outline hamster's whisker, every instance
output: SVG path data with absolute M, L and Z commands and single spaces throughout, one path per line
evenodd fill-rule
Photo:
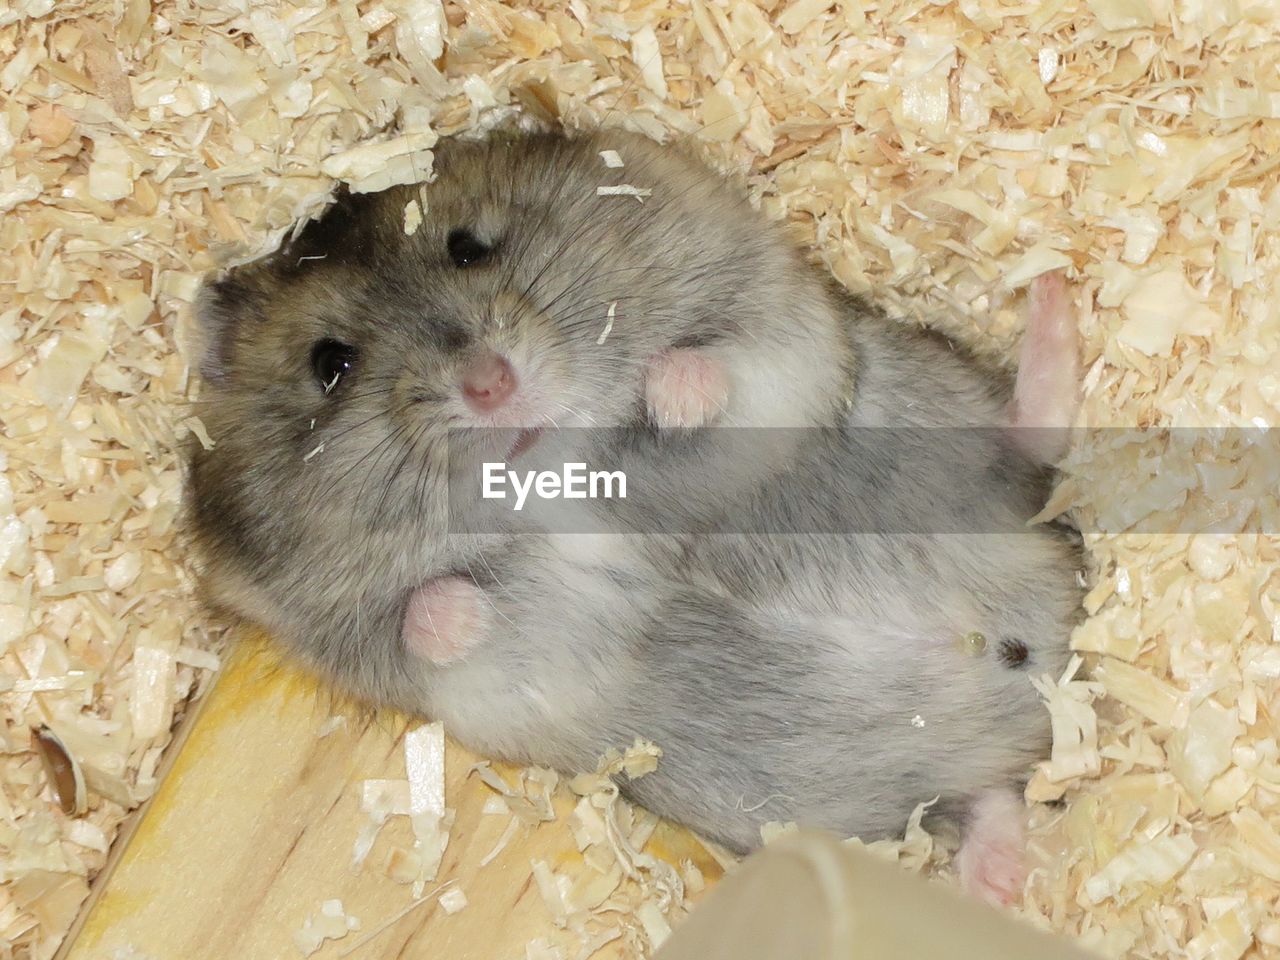
M 631 78 L 627 79 L 615 98 L 613 103 L 597 123 L 598 129 L 604 129 L 607 123 L 615 114 L 619 113 L 622 106 L 622 101 L 626 94 L 636 87 L 650 64 L 660 56 L 660 49 L 654 52 L 643 64 L 636 65 L 636 69 Z
M 596 401 L 596 397 L 589 391 L 566 386 L 560 391 L 571 400 L 576 400 L 589 407 Z M 583 410 L 574 410 L 562 402 L 556 401 L 558 406 L 575 416 L 585 420 L 594 426 L 598 423 L 597 419 Z M 611 379 L 606 382 L 601 381 L 602 386 L 616 387 L 617 383 L 616 379 Z M 588 386 L 595 386 L 594 381 L 589 381 Z
M 347 427 L 333 434 L 326 436 L 324 439 L 326 443 L 338 440 L 347 434 L 364 426 L 383 416 L 384 411 L 379 410 L 369 417 L 357 423 Z
M 607 277 L 622 273 L 654 273 L 682 277 L 687 276 L 687 271 L 683 271 L 675 267 L 667 267 L 650 262 L 625 266 L 620 266 L 596 273 L 592 276 L 593 280 Z
M 572 308 L 569 312 L 558 314 L 553 312 L 558 300 L 538 306 L 542 312 L 554 317 L 558 321 L 562 323 L 583 313 L 590 313 L 593 319 L 603 320 L 611 304 L 620 304 L 643 298 L 639 295 L 627 295 L 592 295 L 590 300 Z
M 475 585 L 485 600 L 497 615 L 501 617 L 511 628 L 516 628 L 516 624 L 500 610 L 489 595 L 488 591 L 476 581 Z M 473 582 L 477 580 L 469 560 L 464 559 L 463 562 L 466 569 Z M 510 592 L 503 588 L 502 589 L 510 597 Z M 493 581 L 497 583 L 496 576 Z
M 544 236 L 552 211 L 562 196 L 569 179 L 568 177 L 562 177 L 555 194 L 543 207 L 538 217 L 536 225 L 530 225 L 529 229 L 521 230 L 522 238 L 519 247 L 510 254 L 508 260 L 508 268 L 503 286 L 510 286 L 514 281 L 516 269 L 526 258 L 535 239 L 539 239 Z M 522 298 L 528 295 L 530 290 L 537 282 L 541 275 L 540 271 L 525 289 Z M 554 253 L 541 270 L 545 271 L 557 259 Z M 512 186 L 512 196 L 516 195 L 513 181 Z
M 762 93 L 756 91 L 740 112 L 731 112 L 715 120 L 709 121 L 686 132 L 676 137 L 670 142 L 670 146 L 688 143 L 718 124 L 737 120 L 748 115 L 750 108 L 756 105 L 757 101 L 762 105 L 764 101 Z
M 602 321 L 607 314 L 609 307 L 614 304 L 620 304 L 638 300 L 649 300 L 649 297 L 640 295 L 603 296 L 597 301 L 586 303 L 567 312 L 559 314 L 552 314 L 555 320 L 563 326 L 585 314 L 589 314 L 589 322 L 598 323 Z M 551 310 L 547 307 L 542 307 L 543 312 L 550 314 Z
M 559 258 L 583 230 L 590 225 L 585 217 L 578 231 L 571 232 L 552 254 L 523 291 L 521 297 L 523 299 L 529 297 L 547 270 L 558 262 Z M 527 245 L 535 235 L 540 235 L 547 225 L 552 210 L 557 209 L 564 190 L 571 178 L 567 176 L 563 176 L 555 194 L 544 206 L 537 230 L 526 231 L 526 249 L 521 253 L 527 253 Z
M 597 425 L 596 418 L 584 412 L 577 411 L 568 405 L 560 401 L 552 401 L 555 405 L 570 415 L 581 419 L 591 426 Z M 567 389 L 565 393 L 571 395 Z
M 593 282 L 621 273 L 640 273 L 662 277 L 669 276 L 693 283 L 705 279 L 713 279 L 717 274 L 731 271 L 734 265 L 731 259 L 725 258 L 713 261 L 704 269 L 693 271 L 679 267 L 665 266 L 654 261 L 650 261 L 632 266 L 614 268 L 594 274 L 588 279 Z M 619 296 L 609 295 L 601 295 L 601 299 L 608 302 L 642 298 L 638 295 L 624 295 Z M 727 303 L 731 302 L 723 295 L 712 296 L 704 294 L 706 303 Z M 652 297 L 642 297 L 647 300 Z
M 521 300 L 534 296 L 540 283 L 550 268 L 558 264 L 562 255 L 586 235 L 587 231 L 603 222 L 601 219 L 583 216 L 575 229 L 571 230 L 531 280 L 521 293 Z M 541 236 L 547 224 L 551 211 L 558 208 L 565 186 L 572 178 L 563 175 L 554 196 L 543 206 L 537 229 L 524 231 L 524 240 L 519 251 L 519 257 L 512 258 L 508 281 L 514 276 L 516 262 L 526 254 L 535 237 Z M 632 173 L 643 173 L 658 159 L 656 154 L 633 167 Z M 565 289 L 572 289 L 578 282 L 574 281 Z M 603 262 L 603 255 L 594 262 Z M 557 301 L 564 291 L 552 301 Z
M 551 265 L 558 262 L 559 258 L 568 247 L 584 238 L 588 230 L 601 224 L 608 225 L 602 218 L 597 219 L 583 216 L 575 229 L 571 230 L 568 235 L 558 248 L 549 262 L 534 279 L 525 292 L 525 297 L 531 297 L 536 291 L 536 286 Z M 572 280 L 551 300 L 551 304 L 557 302 L 567 291 L 576 287 L 580 281 L 606 259 L 605 247 L 601 244 L 599 253 L 594 259 L 590 259 L 586 267 L 576 278 Z M 643 216 L 636 216 L 637 222 L 647 224 L 647 219 Z M 630 239 L 629 233 L 625 239 Z
M 374 389 L 361 393 L 345 395 L 341 398 L 342 401 L 348 403 L 373 397 L 389 395 L 394 389 L 393 385 L 389 387 Z
M 607 227 L 611 225 L 607 220 L 583 215 L 576 229 L 572 230 L 553 254 L 551 258 L 525 290 L 523 296 L 528 297 L 533 295 L 539 282 L 549 267 L 558 262 L 559 258 L 569 246 L 584 238 L 588 230 L 602 226 Z M 650 219 L 654 216 L 655 208 L 651 206 L 636 216 L 620 238 L 625 241 L 631 240 L 635 233 L 648 227 Z M 552 303 L 557 302 L 564 293 L 576 287 L 596 266 L 605 261 L 608 255 L 602 246 L 600 254 L 588 264 L 586 268 L 558 294 L 552 298 Z M 633 173 L 642 172 L 655 160 L 651 159 L 634 168 Z M 699 185 L 695 182 L 676 195 L 677 199 L 689 190 L 695 189 Z
M 588 230 L 597 225 L 597 222 L 584 217 L 579 223 L 577 227 L 568 234 L 522 293 L 521 298 L 526 299 L 534 297 L 539 291 L 538 285 L 551 267 L 559 264 L 560 258 L 570 246 L 574 245 L 584 238 Z M 601 254 L 590 263 L 587 269 L 594 268 L 605 256 Z M 569 287 L 576 286 L 576 280 L 570 283 Z M 564 293 L 564 289 L 553 301 Z
M 505 594 L 510 598 L 514 599 L 514 595 L 510 591 L 496 574 L 487 559 L 487 556 L 482 552 L 478 552 L 477 557 L 478 561 L 483 564 L 490 578 L 498 587 Z M 472 572 L 468 561 L 467 563 L 468 573 Z
M 425 500 L 430 483 L 436 479 L 435 468 L 429 450 L 424 450 L 417 464 L 417 475 L 414 485 L 414 504 L 419 505 Z M 418 449 L 417 443 L 413 443 L 409 447 L 414 450 Z
M 407 464 L 414 450 L 413 439 L 425 429 L 428 421 L 424 420 L 407 443 L 403 444 L 404 449 L 394 468 L 388 473 L 387 478 L 383 485 L 383 489 L 378 499 L 373 512 L 373 518 L 375 522 L 380 517 L 388 496 Z
M 385 436 L 361 456 L 357 458 L 319 493 L 319 500 L 325 500 L 341 482 L 355 470 L 361 466 L 383 446 L 393 441 L 397 433 L 405 428 L 403 426 Z M 356 429 L 364 424 L 358 424 L 348 428 L 348 432 L 352 429 Z M 378 414 L 364 422 L 366 423 L 377 418 Z
M 584 238 L 588 230 L 599 225 L 603 221 L 584 216 L 579 222 L 576 228 L 570 231 L 548 260 L 534 277 L 522 293 L 522 299 L 533 298 L 537 293 L 539 284 L 549 269 L 559 263 L 560 258 L 568 248 L 574 245 Z M 578 279 L 573 281 L 563 290 L 552 299 L 551 304 L 557 302 L 566 291 L 575 288 L 582 275 Z M 606 255 L 602 252 L 596 259 L 589 264 L 583 275 L 605 259 Z M 562 183 L 568 181 L 567 177 Z
M 421 461 L 416 464 L 417 469 L 415 478 L 413 482 L 414 494 L 413 504 L 420 504 L 426 496 L 426 481 L 434 476 L 431 466 L 430 452 L 427 450 Z M 416 454 L 424 437 L 430 430 L 433 425 L 429 419 L 424 418 L 405 445 L 406 459 Z
M 369 464 L 368 468 L 357 492 L 357 501 L 363 500 L 364 492 L 366 486 L 376 470 L 377 465 L 388 450 L 392 449 L 396 440 L 409 430 L 409 424 L 402 424 L 393 431 L 387 435 L 358 462 L 362 464 L 373 458 L 373 462 Z
M 683 315 L 644 310 L 632 320 L 642 320 L 646 319 L 665 320 L 686 325 L 692 328 L 704 323 L 696 318 Z M 716 320 L 734 327 L 744 336 L 758 342 L 758 336 L 727 312 L 716 315 Z M 586 324 L 586 320 L 575 319 L 574 321 L 565 325 L 566 332 L 572 333 Z M 779 342 L 786 344 L 791 341 L 791 337 L 781 333 L 777 338 Z M 708 299 L 708 303 L 716 302 Z
M 637 233 L 650 227 L 653 219 L 663 207 L 681 199 L 687 194 L 698 189 L 706 189 L 706 183 L 694 177 L 686 187 L 670 196 L 653 197 L 641 211 L 637 211 L 632 221 L 619 238 L 624 244 L 632 240 Z M 600 254 L 594 259 L 552 299 L 551 304 L 556 303 L 570 290 L 575 288 L 603 262 L 608 255 L 603 245 Z M 579 233 L 584 233 L 587 227 L 603 221 L 592 220 L 585 223 Z M 574 233 L 575 242 L 579 237 Z

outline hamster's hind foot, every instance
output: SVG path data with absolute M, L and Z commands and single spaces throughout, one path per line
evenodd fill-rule
M 1021 349 L 1009 422 L 1014 429 L 1014 441 L 1027 455 L 1044 464 L 1055 464 L 1066 452 L 1068 441 L 1066 430 L 1072 425 L 1079 403 L 1080 378 L 1078 321 L 1072 306 L 1070 286 L 1061 270 L 1039 275 L 1032 281 L 1028 292 L 1029 314 Z
M 994 906 L 1009 906 L 1020 900 L 1026 876 L 1024 827 L 1026 814 L 1023 802 L 1015 792 L 1004 790 L 994 790 L 979 797 L 971 807 L 961 846 L 955 861 L 961 885 L 966 892 Z

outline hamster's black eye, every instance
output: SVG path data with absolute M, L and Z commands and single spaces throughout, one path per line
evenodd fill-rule
M 352 370 L 357 358 L 357 352 L 355 348 L 335 340 L 326 339 L 317 342 L 313 348 L 311 356 L 312 369 L 319 383 L 327 395 L 336 388 L 340 380 Z
M 447 234 L 446 243 L 448 253 L 454 265 L 460 268 L 471 266 L 485 259 L 491 253 L 491 248 L 480 241 L 471 231 L 464 228 L 455 228 Z

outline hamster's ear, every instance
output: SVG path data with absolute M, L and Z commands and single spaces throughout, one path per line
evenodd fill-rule
M 225 379 L 231 355 L 231 346 L 239 316 L 248 307 L 249 291 L 231 278 L 216 279 L 210 275 L 202 284 L 196 300 L 195 311 L 199 329 L 199 371 L 204 380 L 219 381 Z

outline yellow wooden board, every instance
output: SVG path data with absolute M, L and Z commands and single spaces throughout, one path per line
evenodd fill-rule
M 308 678 L 256 651 L 236 654 L 199 711 L 161 787 L 96 889 L 81 923 L 59 955 L 66 960 L 284 960 L 302 955 L 293 937 L 324 900 L 338 899 L 362 927 L 339 941 L 326 942 L 315 959 L 336 958 L 414 901 L 410 886 L 390 880 L 385 868 L 392 850 L 412 846 L 406 817 L 389 820 L 361 871 L 352 868 L 353 843 L 370 818 L 359 810 L 362 780 L 405 778 L 401 739 L 407 722 L 393 715 L 371 717 L 333 707 L 329 695 Z M 414 908 L 352 955 L 363 958 L 429 956 L 436 960 L 500 960 L 525 956 L 525 944 L 535 936 L 576 948 L 577 937 L 557 929 L 531 877 L 530 860 L 540 858 L 559 871 L 585 869 L 565 819 L 572 801 L 560 799 L 557 820 L 521 830 L 487 867 L 478 863 L 497 843 L 510 818 L 482 813 L 483 804 L 495 794 L 468 771 L 478 758 L 449 741 L 446 753 L 446 802 L 457 813 L 438 878 L 464 890 L 469 906 L 450 916 L 433 899 Z M 673 863 L 691 858 L 710 882 L 720 875 L 720 867 L 692 835 L 662 823 L 646 849 Z M 616 942 L 596 954 L 603 959 L 627 956 L 626 948 Z M 321 737 L 334 711 L 347 717 L 346 724 Z M 514 783 L 513 770 L 494 767 Z

